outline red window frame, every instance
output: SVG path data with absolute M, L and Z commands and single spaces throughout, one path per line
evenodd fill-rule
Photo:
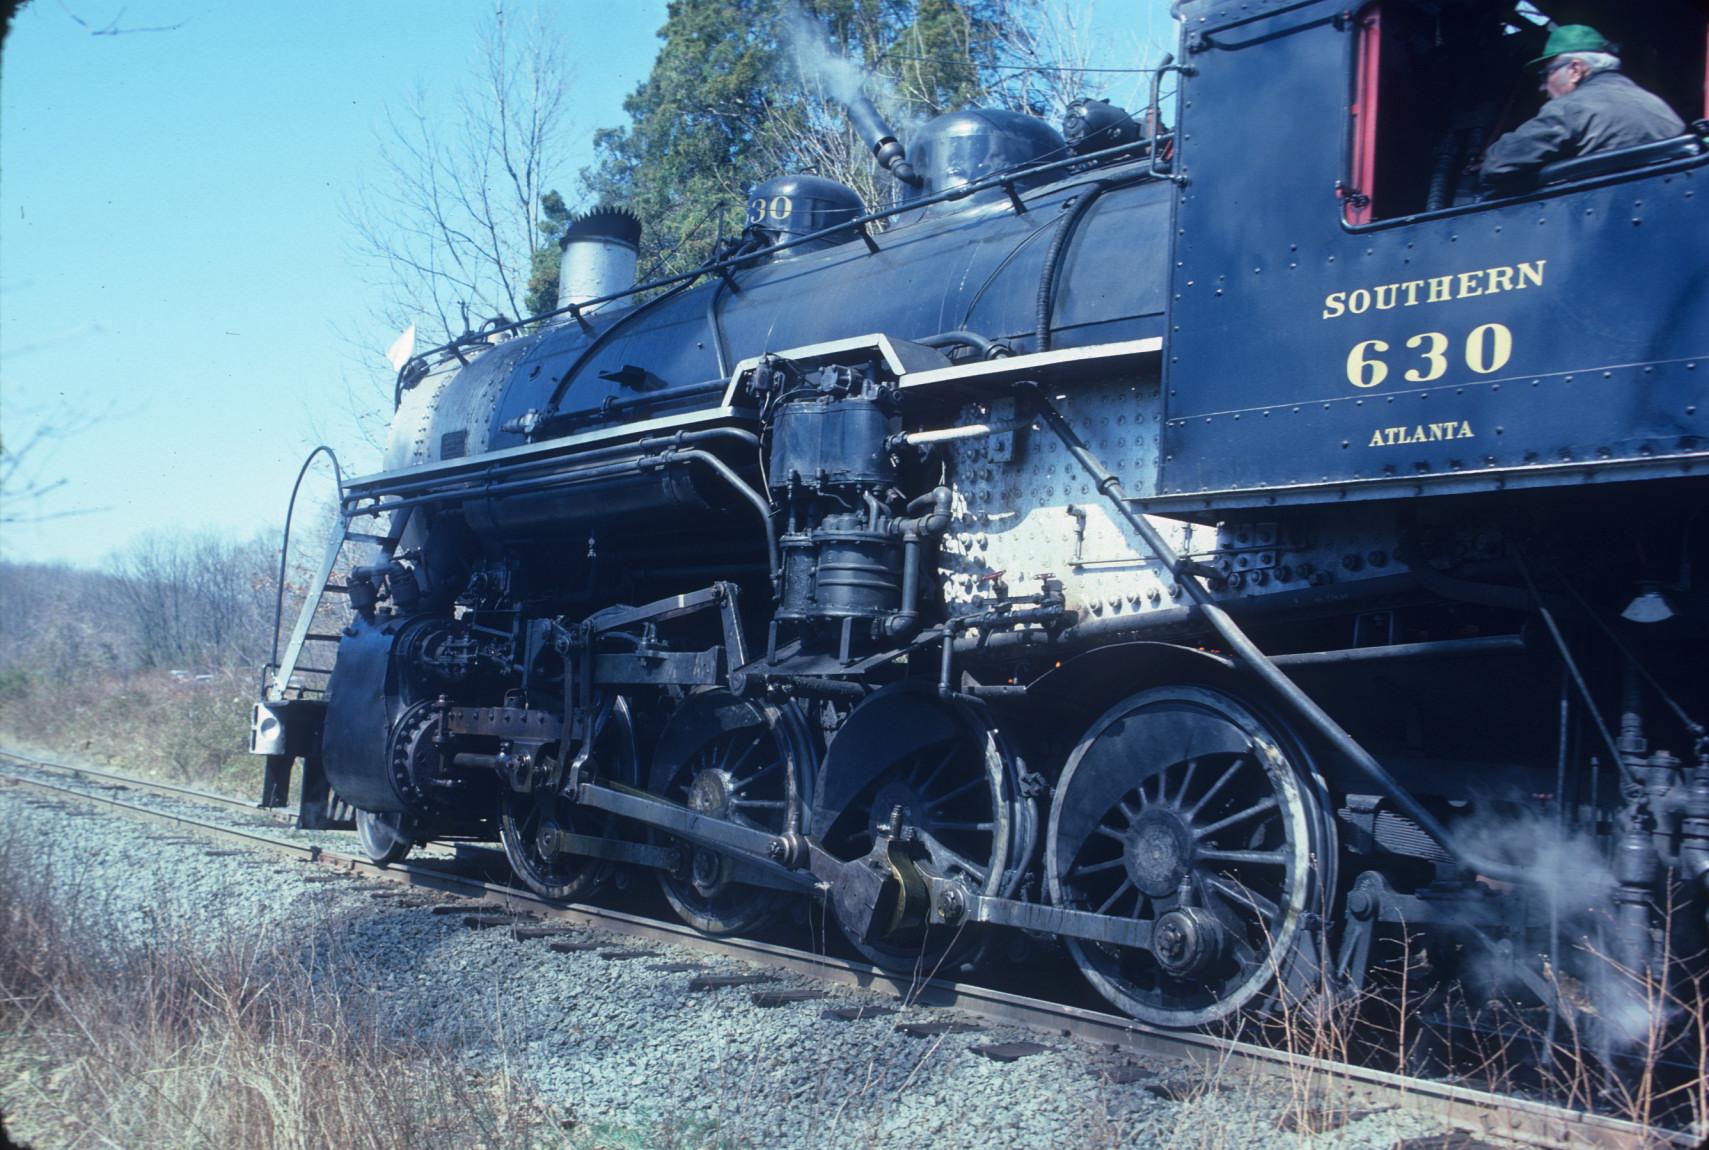
M 1352 156 L 1351 189 L 1346 194 L 1344 211 L 1347 222 L 1356 225 L 1366 224 L 1374 218 L 1373 190 L 1375 186 L 1381 34 L 1381 14 L 1379 5 L 1372 5 L 1357 16 L 1355 84 L 1351 107 Z

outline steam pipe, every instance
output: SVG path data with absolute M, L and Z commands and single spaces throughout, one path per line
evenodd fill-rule
M 963 329 L 958 329 L 939 333 L 910 341 L 927 347 L 940 348 L 952 346 L 968 346 L 983 358 L 990 359 L 1009 354 L 1006 348 L 982 334 Z
M 695 460 L 707 466 L 750 504 L 761 518 L 765 530 L 774 594 L 776 593 L 781 567 L 778 542 L 769 504 L 763 495 L 742 479 L 720 458 L 704 450 L 692 449 L 671 450 L 658 457 L 661 463 L 667 463 L 675 459 Z
M 862 93 L 849 102 L 848 107 L 851 122 L 857 133 L 869 147 L 880 166 L 898 180 L 912 186 L 919 186 L 923 181 L 905 157 L 905 150 L 869 97 Z
M 350 512 L 351 515 L 373 515 L 425 504 L 484 499 L 522 491 L 540 491 L 570 486 L 668 465 L 674 462 L 698 462 L 704 464 L 744 498 L 763 518 L 768 548 L 768 558 L 774 583 L 779 569 L 778 545 L 768 502 L 720 458 L 704 450 L 672 444 L 673 436 L 664 440 L 664 450 L 570 469 L 561 474 L 511 479 L 425 495 L 397 498 Z M 624 445 L 631 453 L 638 445 Z
M 368 506 L 352 512 L 352 516 L 372 516 L 419 506 L 486 499 L 516 493 L 552 490 L 638 472 L 647 460 L 657 460 L 657 456 L 635 455 L 627 458 L 586 467 L 578 467 L 559 474 L 489 482 L 479 485 L 430 494 L 402 497 Z
M 939 537 L 947 531 L 952 520 L 952 493 L 948 487 L 940 485 L 913 500 L 907 505 L 906 512 L 911 516 L 923 510 L 927 513 L 915 517 L 895 519 L 890 526 L 890 531 L 901 535 L 904 545 L 904 575 L 901 610 L 891 616 L 886 629 L 894 636 L 910 634 L 917 629 L 919 621 L 918 603 L 924 539 Z
M 909 515 L 931 508 L 930 513 L 916 518 L 897 519 L 892 526 L 892 530 L 900 532 L 914 532 L 924 536 L 939 536 L 948 530 L 951 519 L 952 491 L 946 486 L 940 485 L 911 501 L 905 509 Z
M 1058 225 L 1044 260 L 1037 296 L 1034 347 L 1035 352 L 1049 351 L 1051 347 L 1051 321 L 1062 258 L 1077 227 L 1091 207 L 1113 183 L 1100 180 L 1079 197 L 1073 207 Z
M 757 449 L 759 441 L 754 433 L 738 428 L 713 428 L 696 431 L 680 431 L 667 436 L 655 436 L 580 452 L 572 458 L 578 467 L 616 458 L 652 453 L 670 448 L 704 444 L 715 439 L 730 439 L 747 448 Z M 448 477 L 438 475 L 400 482 L 382 474 L 372 482 L 364 480 L 351 481 L 348 486 L 353 494 L 346 494 L 343 500 L 387 495 L 406 496 L 414 492 L 439 493 Z M 555 458 L 506 467 L 503 463 L 487 464 L 478 471 L 472 471 L 465 477 L 468 482 L 491 481 L 504 476 L 515 479 L 535 470 L 549 470 L 564 463 L 563 459 Z M 372 509 L 362 509 L 361 514 L 366 514 Z

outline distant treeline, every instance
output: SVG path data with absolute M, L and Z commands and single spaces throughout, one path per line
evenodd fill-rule
M 0 744 L 169 777 L 253 797 L 256 762 L 247 752 L 249 711 L 271 650 L 278 559 L 275 535 L 236 540 L 207 533 L 146 537 L 95 570 L 60 564 L 0 562 Z M 293 622 L 303 593 L 301 575 L 292 574 L 285 589 L 286 626 Z
M 0 674 L 11 671 L 66 681 L 157 670 L 179 670 L 194 673 L 256 669 L 270 657 L 278 562 L 276 535 L 234 541 L 212 533 L 147 536 L 95 571 L 66 565 L 0 562 Z

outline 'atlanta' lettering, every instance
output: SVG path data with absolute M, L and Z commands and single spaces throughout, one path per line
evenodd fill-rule
M 1459 439 L 1475 438 L 1475 434 L 1468 421 L 1451 420 L 1410 426 L 1398 426 L 1374 429 L 1368 447 L 1406 446 L 1429 442 Z

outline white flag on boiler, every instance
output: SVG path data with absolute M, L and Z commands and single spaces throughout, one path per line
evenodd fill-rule
M 415 342 L 416 328 L 412 322 L 400 335 L 386 351 L 386 356 L 396 371 L 401 371 L 412 356 Z

